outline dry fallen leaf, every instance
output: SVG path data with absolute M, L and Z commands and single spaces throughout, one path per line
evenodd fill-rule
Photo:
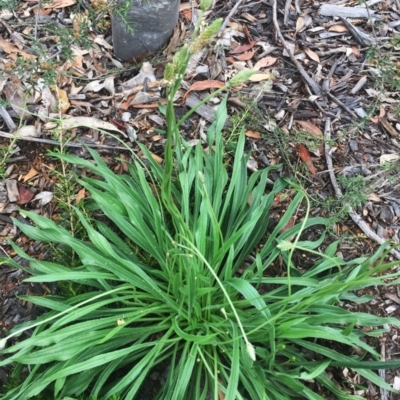
M 301 16 L 297 19 L 296 24 L 295 36 L 305 25 L 305 20 L 303 16 Z
M 34 177 L 38 174 L 38 170 L 37 172 L 34 168 L 31 168 L 28 173 L 24 176 L 23 177 L 23 182 L 26 182 Z
M 246 136 L 254 139 L 260 139 L 261 135 L 260 132 L 257 131 L 247 130 L 245 133 Z
M 257 74 L 253 74 L 249 79 L 250 81 L 255 82 L 259 82 L 265 80 L 267 80 L 271 78 L 271 74 L 269 73 L 255 73 Z
M 229 54 L 238 54 L 243 53 L 252 49 L 257 42 L 258 41 L 253 41 L 248 44 L 239 46 L 229 52 Z
M 76 203 L 78 203 L 83 199 L 85 198 L 85 190 L 83 187 L 78 193 L 75 199 L 76 201 Z
M 338 25 L 331 26 L 328 30 L 331 32 L 335 32 L 339 33 L 346 32 L 349 30 L 343 25 L 338 24 Z
M 302 144 L 301 143 L 298 147 L 298 151 L 300 158 L 307 166 L 311 174 L 315 176 L 316 175 L 316 171 L 309 152 L 306 146 Z
M 159 164 L 161 164 L 163 161 L 163 159 L 157 155 L 153 153 L 151 153 L 152 158 Z
M 226 84 L 221 81 L 215 80 L 207 80 L 203 81 L 197 81 L 191 85 L 191 86 L 184 96 L 184 100 L 186 98 L 191 91 L 200 91 L 209 89 L 213 88 L 214 89 L 222 88 Z
M 295 218 L 293 217 L 291 217 L 287 223 L 279 232 L 279 233 L 283 233 L 285 232 L 294 226 L 295 222 Z
M 235 58 L 241 61 L 247 61 L 252 59 L 255 53 L 255 51 L 251 51 L 236 55 L 235 54 Z
M 61 114 L 65 114 L 65 112 L 69 109 L 70 105 L 67 92 L 53 85 L 52 90 L 54 90 L 58 96 L 58 109 L 60 110 Z
M 79 116 L 68 118 L 61 120 L 59 125 L 59 129 L 67 130 L 79 127 L 86 127 L 94 129 L 108 130 L 115 131 L 121 134 L 125 137 L 127 137 L 125 133 L 121 131 L 113 124 L 93 117 L 88 117 Z
M 372 193 L 368 195 L 368 200 L 378 202 L 382 202 L 381 198 L 376 195 L 375 193 Z
M 112 95 L 116 94 L 115 93 L 114 80 L 114 75 L 111 75 L 106 78 L 104 82 L 104 88 Z
M 28 189 L 21 185 L 21 186 L 18 187 L 19 195 L 19 199 L 15 202 L 19 205 L 21 205 L 26 204 L 31 201 L 34 195 L 35 194 Z
M 165 99 L 161 99 L 158 103 L 138 104 L 135 104 L 130 107 L 134 108 L 147 109 L 158 108 L 159 106 L 159 104 L 166 105 L 166 101 Z
M 52 9 L 68 7 L 74 5 L 76 2 L 76 0 L 54 0 L 50 2 L 46 2 L 43 6 L 44 9 Z
M 266 56 L 261 59 L 254 65 L 254 69 L 258 70 L 262 68 L 268 67 L 276 63 L 277 59 L 277 58 L 269 56 Z
M 130 106 L 133 106 L 137 104 L 144 104 L 151 103 L 158 100 L 159 98 L 159 96 L 152 96 L 150 93 L 146 92 L 139 91 L 135 96 L 130 103 Z
M 33 125 L 27 125 L 22 127 L 15 132 L 14 133 L 15 137 L 38 137 L 41 135 L 40 131 L 37 131 L 36 127 Z
M 353 46 L 351 47 L 352 51 L 352 54 L 354 54 L 354 56 L 358 58 L 360 55 L 360 51 L 359 47 Z
M 123 90 L 130 89 L 138 85 L 143 84 L 147 79 L 147 82 L 152 82 L 156 81 L 155 75 L 154 74 L 154 70 L 152 66 L 149 62 L 144 62 L 138 74 L 134 77 L 127 81 L 122 84 L 122 88 Z
M 187 21 L 191 21 L 192 19 L 192 11 L 190 10 L 184 10 L 181 12 Z
M 380 156 L 380 163 L 381 165 L 387 163 L 385 162 L 390 162 L 395 161 L 399 159 L 400 159 L 400 154 L 384 154 Z
M 313 59 L 311 60 L 318 62 L 316 63 L 320 63 L 320 59 L 318 55 L 315 52 L 308 48 L 305 48 L 304 51 L 310 59 Z
M 302 15 L 297 19 L 296 24 L 296 29 L 294 35 L 295 38 L 297 34 L 299 32 L 300 32 L 312 22 L 312 18 L 307 13 L 306 15 Z
M 322 137 L 323 134 L 319 127 L 318 127 L 311 122 L 307 121 L 299 120 L 294 121 L 299 125 L 305 130 L 313 135 L 317 137 Z
M 258 170 L 258 164 L 256 160 L 252 157 L 250 157 L 247 162 L 247 167 L 250 171 L 255 172 Z
M 113 49 L 113 46 L 108 43 L 104 38 L 104 35 L 98 35 L 94 38 L 94 42 L 104 47 L 105 48 L 110 50 Z
M 104 83 L 100 83 L 102 82 L 99 80 L 95 80 L 90 82 L 83 88 L 82 93 L 93 92 L 97 92 L 104 88 Z
M 4 9 L 0 12 L 0 19 L 7 21 L 13 18 L 14 16 L 14 15 L 10 10 Z
M 38 206 L 41 207 L 46 205 L 51 202 L 51 201 L 53 198 L 53 193 L 48 191 L 44 191 L 40 193 L 39 193 L 34 197 L 32 201 L 38 201 Z
M 5 53 L 10 54 L 20 54 L 23 58 L 30 59 L 37 58 L 36 56 L 18 48 L 19 47 L 14 46 L 5 40 L 1 38 L 0 39 L 0 48 L 2 48 Z
M 383 127 L 391 136 L 396 138 L 398 136 L 398 132 L 396 130 L 388 120 L 384 117 L 380 117 L 378 118 L 379 122 Z

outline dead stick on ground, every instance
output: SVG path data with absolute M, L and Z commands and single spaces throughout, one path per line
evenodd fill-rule
M 330 128 L 330 118 L 326 118 L 324 131 L 325 151 L 326 162 L 328 169 L 332 185 L 334 189 L 336 197 L 338 200 L 342 198 L 343 194 L 341 189 L 335 177 L 333 165 L 332 158 L 330 154 L 330 147 L 329 143 L 331 139 Z M 349 205 L 348 207 L 348 212 L 353 221 L 354 221 L 365 234 L 368 237 L 378 243 L 381 244 L 387 242 L 370 229 L 361 216 L 356 213 Z M 390 250 L 390 252 L 393 256 L 400 260 L 400 252 L 394 249 Z
M 86 144 L 67 142 L 63 144 L 63 146 L 76 148 L 86 148 L 84 147 L 103 149 L 116 150 L 131 151 L 131 149 L 127 147 L 114 146 L 108 145 L 102 145 L 92 144 L 84 143 Z M 59 146 L 62 144 L 58 141 L 53 140 L 33 137 L 17 137 L 14 135 L 6 132 L 0 131 L 0 137 L 2 137 L 20 140 L 35 142 Z
M 342 102 L 333 95 L 332 94 L 328 92 L 327 94 L 335 103 L 341 107 L 350 114 L 353 118 L 357 120 L 359 119 L 358 115 L 353 112 Z
M 290 8 L 292 0 L 286 0 L 285 4 L 284 13 L 284 25 L 287 26 L 288 24 L 289 15 L 290 11 Z
M 239 7 L 243 1 L 244 0 L 238 0 L 235 5 L 232 9 L 228 15 L 225 19 L 221 27 L 219 32 L 221 32 L 222 33 L 226 28 L 231 18 L 236 12 Z
M 0 115 L 10 131 L 14 130 L 16 127 L 15 123 L 14 122 L 4 107 L 0 105 Z
M 386 339 L 382 340 L 381 341 L 381 361 L 386 361 Z M 383 400 L 388 400 L 388 391 L 384 388 L 380 387 L 380 395 L 381 395 L 380 399 Z M 379 369 L 378 371 L 380 378 L 384 381 L 386 381 L 386 371 L 383 369 Z M 386 325 L 385 323 L 384 328 L 390 331 L 390 327 L 387 323 Z
M 318 96 L 322 96 L 322 91 L 320 87 L 314 82 L 301 65 L 295 57 L 291 50 L 287 44 L 281 32 L 277 19 L 277 0 L 273 0 L 273 23 L 277 34 L 283 46 L 290 57 L 292 62 L 293 62 L 301 75 L 303 79 L 309 86 L 314 94 Z

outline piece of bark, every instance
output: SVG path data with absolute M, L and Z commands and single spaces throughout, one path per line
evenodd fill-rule
M 388 122 L 386 118 L 382 117 L 379 117 L 378 119 L 380 124 L 382 125 L 385 130 L 386 131 L 393 137 L 397 138 L 398 137 L 398 133 L 394 127 Z
M 199 115 L 205 119 L 210 122 L 214 122 L 215 118 L 216 111 L 211 107 L 204 104 L 197 108 L 195 112 Z M 200 102 L 201 100 L 194 94 L 189 94 L 187 98 L 186 99 L 185 103 L 188 107 L 193 108 L 197 106 Z M 228 120 L 225 124 L 226 127 L 231 126 L 231 122 Z
M 368 77 L 364 76 L 359 79 L 359 80 L 353 88 L 350 93 L 353 94 L 355 94 L 359 92 L 366 83 L 367 82 L 367 78 Z
M 16 127 L 15 123 L 14 122 L 11 117 L 7 111 L 4 107 L 0 105 L 0 116 L 4 121 L 10 131 L 13 131 Z
M 296 120 L 306 120 L 319 117 L 319 113 L 315 111 L 309 110 L 298 110 L 293 114 L 293 118 Z
M 335 5 L 329 4 L 325 4 L 320 7 L 319 12 L 320 15 L 332 17 L 356 18 L 370 18 L 381 19 L 380 15 L 375 14 L 371 11 L 370 11 L 365 7 L 343 7 Z
M 19 200 L 19 193 L 17 183 L 18 182 L 14 179 L 8 179 L 5 181 L 7 190 L 8 198 L 10 202 L 15 202 Z
M 345 26 L 350 32 L 356 41 L 363 46 L 368 46 L 376 43 L 375 39 L 371 38 L 368 34 L 364 32 L 360 29 L 356 27 L 344 18 L 340 16 L 339 17 L 340 19 Z
M 287 28 L 288 24 L 289 17 L 291 2 L 292 0 L 287 0 L 285 1 L 284 16 L 284 24 Z

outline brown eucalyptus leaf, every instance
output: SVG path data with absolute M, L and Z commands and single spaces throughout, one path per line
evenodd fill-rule
M 302 144 L 301 143 L 298 147 L 298 151 L 300 158 L 307 166 L 311 174 L 315 176 L 316 174 L 316 170 L 312 160 L 309 152 L 306 146 Z
M 262 68 L 265 68 L 271 66 L 275 64 L 277 60 L 277 58 L 269 56 L 266 56 L 257 61 L 255 65 L 254 64 L 254 69 L 258 70 Z
M 302 120 L 296 120 L 296 123 L 299 125 L 306 131 L 317 137 L 322 137 L 323 135 L 323 134 L 319 127 L 315 125 L 311 122 Z
M 235 58 L 242 61 L 247 61 L 252 59 L 255 53 L 255 51 L 249 51 L 251 52 L 247 52 L 237 55 L 235 55 Z
M 338 25 L 340 24 L 332 26 L 328 29 L 328 31 L 333 32 L 341 33 L 348 32 L 348 29 L 343 25 Z
M 254 139 L 260 139 L 261 137 L 261 136 L 260 132 L 257 131 L 247 130 L 245 133 L 246 136 Z
M 258 41 L 253 41 L 248 44 L 239 46 L 229 52 L 229 54 L 238 54 L 243 53 L 252 49 L 257 42 Z
M 304 51 L 307 55 L 309 58 L 318 63 L 320 63 L 320 59 L 318 55 L 315 52 L 308 48 L 305 48 Z

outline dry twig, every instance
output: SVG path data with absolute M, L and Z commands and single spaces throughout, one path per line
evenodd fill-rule
M 277 0 L 273 0 L 273 22 L 275 30 L 282 44 L 286 51 L 289 55 L 291 60 L 295 65 L 301 75 L 303 79 L 309 86 L 314 94 L 318 96 L 322 96 L 322 91 L 320 87 L 314 82 L 304 69 L 296 58 L 287 44 L 281 32 L 277 19 Z
M 130 151 L 131 149 L 126 147 L 106 145 L 91 144 L 87 143 L 83 144 L 79 143 L 65 142 L 67 143 L 62 143 L 63 146 L 75 148 L 85 148 L 85 147 L 102 149 L 115 150 Z M 41 143 L 59 146 L 62 144 L 57 141 L 49 139 L 38 138 L 34 137 L 17 137 L 18 140 L 22 140 Z M 15 135 L 6 132 L 0 131 L 0 137 L 10 138 L 14 139 Z
M 336 197 L 338 200 L 342 198 L 343 194 L 341 189 L 335 177 L 333 165 L 332 158 L 330 154 L 330 147 L 329 142 L 331 138 L 330 129 L 330 118 L 326 118 L 325 123 L 324 135 L 325 145 L 325 152 L 326 162 L 328 169 L 330 177 L 331 182 L 335 192 Z M 380 244 L 387 242 L 370 229 L 361 216 L 356 213 L 352 208 L 353 207 L 348 206 L 348 213 L 352 219 L 365 234 L 369 238 Z M 391 249 L 390 252 L 394 257 L 400 260 L 400 252 L 394 249 Z
M 386 361 L 386 353 L 385 349 L 386 341 L 385 339 L 381 339 L 381 361 Z M 388 391 L 384 388 L 380 387 L 379 390 L 380 390 L 381 400 L 389 400 L 388 395 Z M 386 381 L 386 372 L 383 368 L 378 370 L 380 378 L 384 381 Z M 385 324 L 384 328 L 390 330 L 390 326 Z
M 4 107 L 0 105 L 0 118 L 1 116 L 10 131 L 14 130 L 16 127 L 15 123 L 14 122 L 5 108 L 6 107 Z
M 290 11 L 291 1 L 293 0 L 286 0 L 285 4 L 284 13 L 284 25 L 287 26 L 288 24 L 289 15 Z
M 333 101 L 334 102 L 341 107 L 351 115 L 354 119 L 358 120 L 359 118 L 357 114 L 356 114 L 352 111 L 342 102 L 333 95 L 332 94 L 328 92 L 327 94 Z
M 243 1 L 244 0 L 238 0 L 235 5 L 229 13 L 227 17 L 225 19 L 221 27 L 219 32 L 222 33 L 226 28 L 229 22 L 232 17 L 236 12 L 239 7 Z

